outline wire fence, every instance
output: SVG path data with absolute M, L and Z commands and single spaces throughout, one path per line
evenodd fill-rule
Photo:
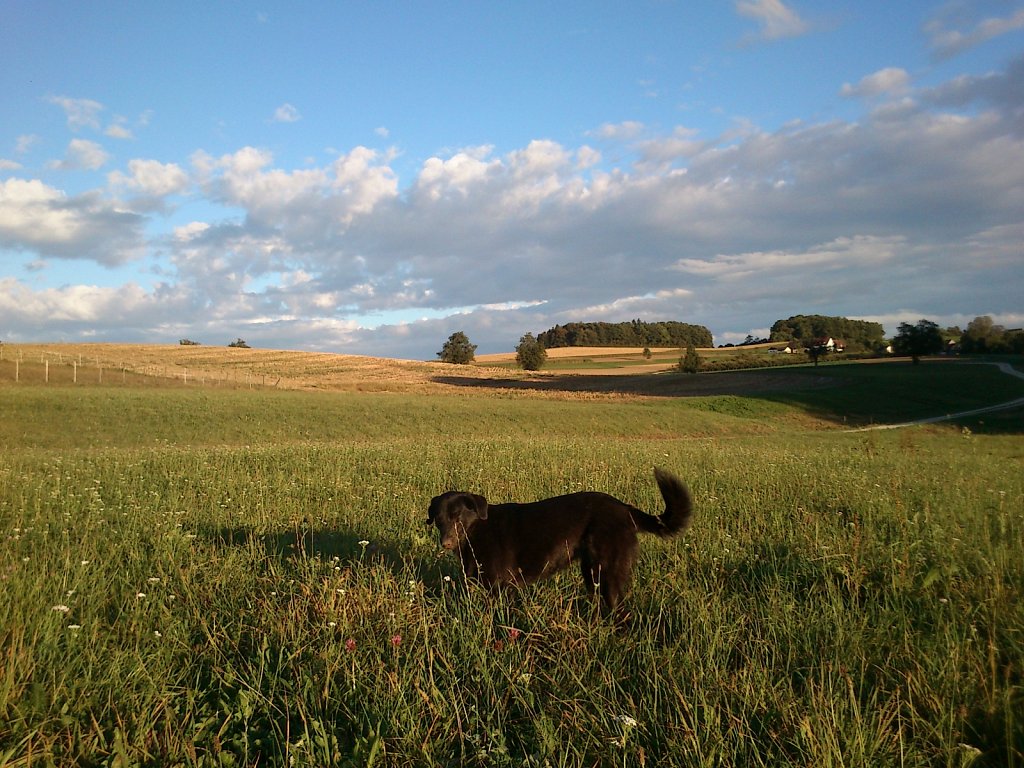
M 224 370 L 197 369 L 180 366 L 136 365 L 127 362 L 106 360 L 82 354 L 74 355 L 58 352 L 27 353 L 0 343 L 0 384 L 74 386 L 155 386 L 256 388 L 277 387 L 281 379 L 242 369 Z

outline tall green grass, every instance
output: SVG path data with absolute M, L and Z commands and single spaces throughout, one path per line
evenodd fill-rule
M 1019 437 L 969 434 L 953 428 L 858 434 L 801 431 L 747 417 L 648 403 L 573 403 L 497 399 L 292 396 L 288 393 L 192 395 L 176 391 L 162 399 L 142 395 L 133 407 L 25 398 L 3 415 L 7 437 L 0 473 L 0 765 L 663 765 L 1024 765 L 1024 477 Z M 661 505 L 652 476 L 653 465 L 669 467 L 690 483 L 699 507 L 694 527 L 677 541 L 643 540 L 627 626 L 618 630 L 596 616 L 573 572 L 515 594 L 491 597 L 463 583 L 451 555 L 439 556 L 435 535 L 423 523 L 429 497 L 451 487 L 471 488 L 496 501 L 529 499 L 586 488 L 603 489 L 653 511 Z

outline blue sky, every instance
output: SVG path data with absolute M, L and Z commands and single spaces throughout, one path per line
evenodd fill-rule
M 254 346 L 432 359 L 450 333 L 464 330 L 481 353 L 512 350 L 522 334 L 573 321 L 676 320 L 707 325 L 719 345 L 766 333 L 772 322 L 798 313 L 841 315 L 880 321 L 890 330 L 923 317 L 950 326 L 986 313 L 1009 328 L 1024 324 L 1024 3 L 1000 0 L 940 2 L 825 2 L 766 0 L 613 3 L 73 3 L 0 1 L 0 341 L 177 341 L 183 337 L 217 346 L 241 337 Z

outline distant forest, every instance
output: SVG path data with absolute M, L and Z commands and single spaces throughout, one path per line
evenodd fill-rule
M 847 351 L 873 351 L 885 346 L 884 327 L 879 323 L 836 317 L 816 315 L 797 315 L 784 320 L 778 320 L 771 328 L 770 341 L 786 342 L 795 341 L 810 347 L 812 340 L 828 337 L 845 342 Z
M 554 326 L 538 335 L 537 340 L 547 349 L 582 346 L 627 347 L 675 347 L 684 348 L 691 344 L 697 347 L 708 348 L 713 346 L 713 337 L 708 327 L 675 321 L 648 322 L 638 319 L 620 323 L 598 322 L 577 322 Z M 844 342 L 848 351 L 873 351 L 885 346 L 884 327 L 879 323 L 838 317 L 817 315 L 796 315 L 784 320 L 777 320 L 771 328 L 770 342 L 797 342 L 809 348 L 813 340 L 828 337 Z
M 638 319 L 621 323 L 592 322 L 557 325 L 539 334 L 538 340 L 546 349 L 579 346 L 634 347 L 686 347 L 691 344 L 697 347 L 710 347 L 714 344 L 711 332 L 704 326 L 673 321 L 657 322 L 645 322 Z

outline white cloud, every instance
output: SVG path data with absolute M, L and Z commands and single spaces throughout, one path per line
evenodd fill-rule
M 296 122 L 301 119 L 301 116 L 296 108 L 289 103 L 284 103 L 275 110 L 273 117 L 273 122 L 286 123 Z
M 373 210 L 378 203 L 396 198 L 398 191 L 398 178 L 390 167 L 380 163 L 381 157 L 377 151 L 362 147 L 356 147 L 348 153 L 337 158 L 332 165 L 333 178 L 331 188 L 333 195 L 342 202 L 343 216 L 350 218 L 354 214 L 366 214 Z
M 77 99 L 63 96 L 54 96 L 48 98 L 49 103 L 57 105 L 64 110 L 68 125 L 71 129 L 76 130 L 83 128 L 90 128 L 98 130 L 100 126 L 99 115 L 104 108 L 102 104 L 93 100 L 81 98 Z
M 117 171 L 108 174 L 108 180 L 112 186 L 123 186 L 145 196 L 158 197 L 181 193 L 187 189 L 189 182 L 188 174 L 179 166 L 173 163 L 164 164 L 154 160 L 134 159 L 128 162 L 128 174 Z
M 598 150 L 541 139 L 500 155 L 488 144 L 426 159 L 401 188 L 391 154 L 357 146 L 322 165 L 287 169 L 268 150 L 249 146 L 218 156 L 195 152 L 190 168 L 139 158 L 107 176 L 113 193 L 163 196 L 191 191 L 189 218 L 164 238 L 142 241 L 147 220 L 127 213 L 100 192 L 73 197 L 38 180 L 8 180 L 0 190 L 0 244 L 42 262 L 45 257 L 85 258 L 112 265 L 149 251 L 167 286 L 145 292 L 136 326 L 152 337 L 173 327 L 180 335 L 203 339 L 211 324 L 264 345 L 305 347 L 322 330 L 316 343 L 364 345 L 361 350 L 429 359 L 447 334 L 462 327 L 482 347 L 510 349 L 525 330 L 539 332 L 559 321 L 659 317 L 707 324 L 721 338 L 738 338 L 797 312 L 864 317 L 910 307 L 922 315 L 1012 313 L 1024 275 L 1020 213 L 1024 208 L 1024 142 L 1018 126 L 1023 65 L 1014 62 L 1007 70 L 914 93 L 903 70 L 881 70 L 850 86 L 848 95 L 887 97 L 884 104 L 855 122 L 793 123 L 771 132 L 752 127 L 710 138 L 681 125 L 665 132 L 629 122 L 600 127 L 591 140 L 625 141 L 613 171 L 601 167 Z M 192 327 L 181 327 L 192 306 L 205 308 Z M 177 303 L 177 317 L 167 317 L 156 297 Z
M 9 160 L 4 158 L 0 158 L 0 170 L 18 170 L 22 168 L 21 164 L 15 161 Z
M 908 93 L 910 89 L 910 76 L 906 71 L 900 68 L 893 67 L 880 70 L 861 79 L 856 85 L 844 84 L 841 90 L 841 95 L 845 97 L 874 98 L 885 96 L 902 96 Z
M 1008 17 L 990 17 L 978 20 L 968 21 L 960 19 L 948 19 L 945 14 L 950 12 L 948 7 L 944 13 L 927 24 L 925 30 L 929 37 L 931 46 L 937 55 L 944 58 L 953 56 L 996 37 L 1024 28 L 1024 8 L 1015 9 Z M 964 29 L 951 28 L 950 23 L 960 23 L 968 28 Z
M 69 144 L 63 160 L 52 161 L 47 165 L 51 168 L 61 170 L 96 170 L 102 167 L 110 157 L 100 145 L 92 141 L 81 139 L 72 139 Z
M 40 141 L 40 136 L 33 134 L 25 134 L 17 137 L 16 141 L 15 150 L 17 154 L 24 154 L 30 151 L 32 147 Z
M 608 140 L 614 140 L 619 141 L 636 139 L 645 129 L 644 123 L 636 121 L 626 121 L 619 123 L 607 123 L 600 126 L 594 133 L 598 138 Z
M 675 265 L 680 271 L 711 278 L 734 281 L 743 280 L 760 275 L 771 275 L 776 277 L 785 271 L 795 271 L 805 275 L 807 271 L 813 271 L 821 277 L 827 270 L 854 267 L 858 269 L 874 268 L 896 257 L 905 244 L 902 237 L 861 236 L 843 237 L 831 242 L 800 251 L 751 252 L 732 255 L 717 255 L 711 259 L 682 259 Z
M 576 167 L 581 170 L 593 167 L 599 164 L 602 160 L 602 156 L 601 152 L 588 146 L 584 145 L 576 151 L 576 156 L 577 160 Z
M 803 35 L 809 30 L 809 25 L 801 18 L 799 14 L 779 0 L 736 0 L 735 5 L 737 11 L 740 15 L 755 20 L 760 26 L 759 37 L 764 40 L 775 40 Z
M 106 316 L 120 315 L 138 303 L 142 295 L 141 289 L 133 284 L 117 288 L 104 288 L 86 285 L 77 285 L 35 292 L 7 277 L 0 282 L 5 287 L 6 302 L 0 302 L 5 314 L 22 315 L 51 322 L 72 321 L 94 323 Z
M 94 193 L 69 198 L 64 193 L 37 180 L 15 179 L 0 182 L 0 246 L 49 256 L 89 259 L 105 264 L 122 263 L 141 254 L 141 221 L 138 216 L 118 209 Z
M 121 118 L 110 124 L 104 132 L 104 135 L 113 138 L 123 140 L 129 140 L 134 138 L 132 131 L 125 125 L 125 121 Z
M 500 167 L 500 161 L 488 158 L 492 147 L 481 147 L 462 151 L 445 160 L 435 157 L 428 158 L 424 163 L 417 178 L 414 194 L 425 195 L 434 200 L 454 194 L 460 197 L 466 197 L 474 186 L 484 181 L 490 172 Z
M 961 109 L 976 103 L 980 103 L 994 107 L 1001 112 L 1011 113 L 1024 109 L 1024 54 L 1011 61 L 1005 71 L 973 76 L 962 75 L 938 86 L 922 91 L 921 98 L 928 103 L 941 107 Z
M 194 221 L 187 224 L 174 228 L 173 233 L 175 238 L 180 241 L 186 242 L 200 236 L 205 232 L 210 229 L 211 225 L 205 222 Z
M 693 157 L 708 145 L 707 141 L 699 138 L 699 131 L 681 126 L 677 126 L 669 136 L 658 137 L 639 142 L 636 147 L 644 163 L 650 163 L 666 166 L 678 161 Z
M 616 298 L 607 303 L 578 308 L 574 308 L 571 314 L 576 317 L 586 317 L 596 321 L 607 319 L 616 320 L 621 318 L 643 315 L 649 317 L 674 317 L 680 314 L 681 306 L 689 302 L 694 296 L 692 291 L 682 288 L 663 290 L 639 296 L 629 296 Z

